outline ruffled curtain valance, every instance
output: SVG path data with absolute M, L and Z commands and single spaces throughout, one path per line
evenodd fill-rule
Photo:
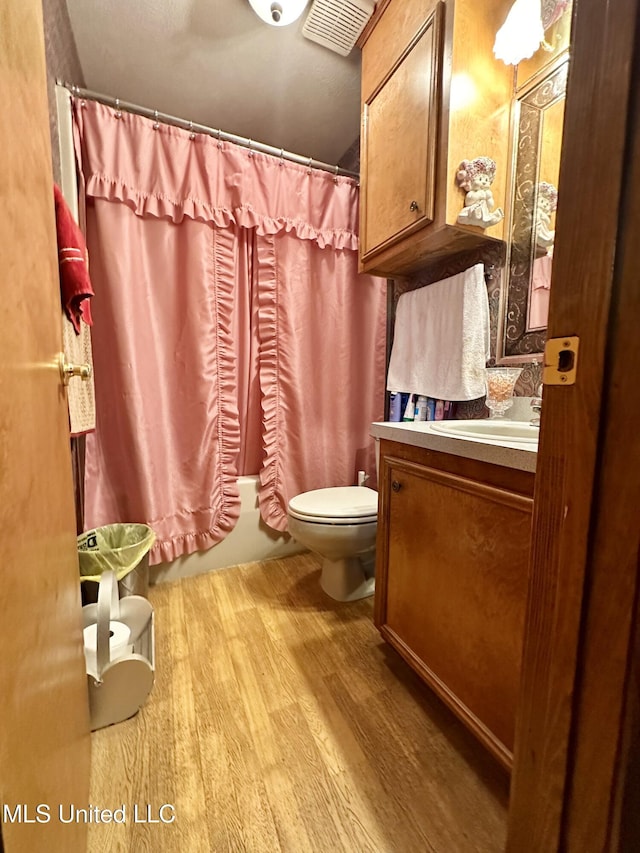
M 137 115 L 117 111 L 96 102 L 76 99 L 74 106 L 76 123 L 80 131 L 82 164 L 86 196 L 125 203 L 139 216 L 170 219 L 176 224 L 187 218 L 224 227 L 234 224 L 246 228 L 255 228 L 261 236 L 293 232 L 298 238 L 315 241 L 319 246 L 354 250 L 358 249 L 357 184 L 353 179 L 291 163 L 204 135 L 195 135 L 176 127 L 159 124 Z M 170 137 L 171 144 L 157 145 L 157 134 Z M 247 170 L 247 158 L 252 158 L 251 168 Z

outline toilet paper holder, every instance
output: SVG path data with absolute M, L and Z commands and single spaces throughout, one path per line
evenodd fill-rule
M 154 615 L 152 606 L 146 598 L 134 595 L 119 599 L 117 582 L 113 571 L 107 570 L 102 573 L 100 578 L 97 603 L 85 605 L 82 609 L 84 628 L 97 624 L 97 639 L 95 656 L 86 656 L 91 728 L 92 731 L 127 719 L 135 714 L 145 702 L 153 687 L 155 667 L 154 628 Z M 130 629 L 130 638 L 125 653 L 111 659 L 110 626 L 111 621 L 124 623 Z

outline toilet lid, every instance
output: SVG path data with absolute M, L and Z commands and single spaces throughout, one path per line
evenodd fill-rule
M 292 498 L 289 503 L 289 514 L 301 520 L 317 519 L 321 521 L 335 523 L 363 523 L 377 520 L 378 493 L 370 488 L 362 486 L 348 486 L 320 489 L 306 492 Z

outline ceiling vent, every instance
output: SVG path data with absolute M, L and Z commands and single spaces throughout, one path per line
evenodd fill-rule
M 343 56 L 349 55 L 358 38 L 372 14 L 375 6 L 374 0 L 314 0 L 302 30 L 303 36 L 326 47 Z

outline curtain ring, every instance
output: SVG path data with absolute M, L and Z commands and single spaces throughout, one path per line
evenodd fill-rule
M 309 157 L 308 163 L 307 166 L 307 174 L 311 174 L 311 169 L 312 157 Z
M 334 183 L 337 184 L 338 182 L 338 178 L 339 166 L 337 165 L 335 166 Z
M 248 146 L 249 152 L 248 150 L 248 155 L 249 157 L 253 157 L 252 144 L 253 144 L 252 139 L 249 139 Z
M 284 152 L 283 148 L 280 149 L 279 162 L 279 166 L 282 167 L 284 166 Z
M 196 136 L 195 132 L 193 130 L 193 123 L 191 120 L 189 123 L 189 139 L 191 140 L 195 140 Z
M 115 113 L 115 118 L 117 119 L 121 119 L 122 117 L 122 113 L 120 107 L 120 102 L 119 98 L 116 98 L 115 103 L 116 112 Z
M 216 133 L 217 139 L 217 146 L 220 150 L 223 147 L 221 139 L 221 130 L 219 129 L 218 128 Z
M 153 126 L 153 130 L 158 130 L 160 126 L 159 120 L 159 115 L 157 110 L 154 110 L 154 116 L 155 120 Z

